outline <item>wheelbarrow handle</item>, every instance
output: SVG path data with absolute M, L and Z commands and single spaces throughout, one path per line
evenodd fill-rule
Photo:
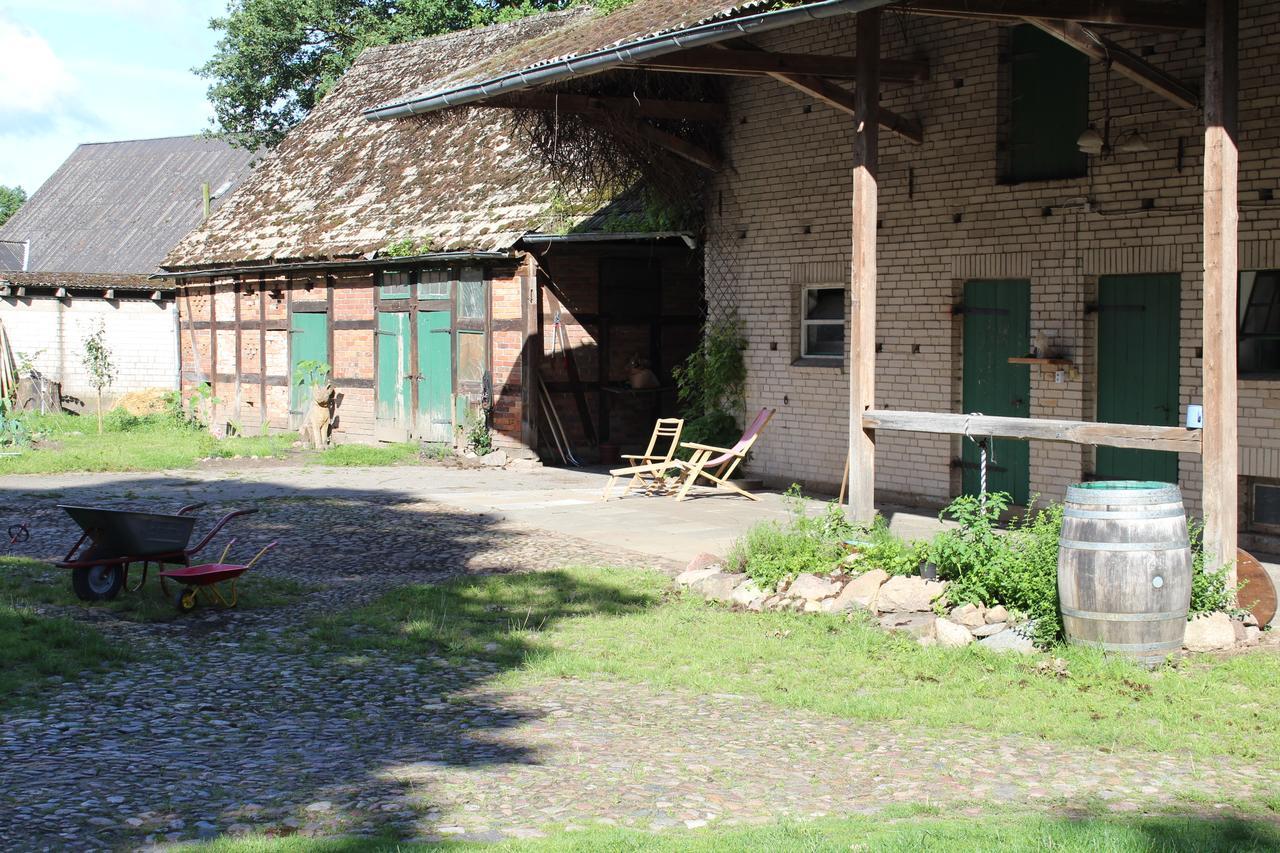
M 187 556 L 189 557 L 201 551 L 224 526 L 232 519 L 241 516 L 253 514 L 259 511 L 255 508 L 248 508 L 233 511 L 227 514 L 218 521 L 215 525 L 195 546 L 186 551 Z
M 267 552 L 276 547 L 278 543 L 277 541 L 273 541 L 259 551 L 243 568 L 247 570 L 260 560 Z
M 200 502 L 184 506 L 177 511 L 176 515 L 185 515 L 195 511 L 206 506 L 208 502 Z

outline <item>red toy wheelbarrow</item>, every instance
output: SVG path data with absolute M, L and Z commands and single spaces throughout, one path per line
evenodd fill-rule
M 211 602 L 220 604 L 225 607 L 235 607 L 239 599 L 236 584 L 239 577 L 256 563 L 278 543 L 273 542 L 261 549 L 247 564 L 241 565 L 225 563 L 226 557 L 236 540 L 232 539 L 227 545 L 217 563 L 199 565 L 161 571 L 159 575 L 164 594 L 171 597 L 176 608 L 181 612 L 187 612 L 194 608 L 201 593 Z M 171 593 L 166 583 L 170 579 L 180 585 L 177 590 Z
M 254 509 L 235 510 L 222 517 L 194 547 L 187 547 L 196 521 L 192 513 L 205 504 L 199 503 L 183 507 L 173 514 L 139 512 L 98 507 L 60 505 L 84 532 L 57 567 L 70 569 L 73 590 L 79 599 L 89 601 L 114 599 L 122 588 L 135 593 L 145 582 L 150 564 L 190 566 L 191 558 L 203 549 L 232 518 L 258 512 Z M 135 585 L 129 585 L 129 570 L 135 564 L 140 564 L 142 574 Z

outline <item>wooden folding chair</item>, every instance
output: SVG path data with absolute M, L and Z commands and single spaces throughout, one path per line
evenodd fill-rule
M 672 459 L 678 447 L 684 423 L 684 419 L 666 418 L 657 421 L 644 454 L 623 454 L 621 458 L 631 460 L 632 464 L 624 468 L 612 469 L 610 479 L 604 490 L 604 499 L 608 500 L 612 487 L 619 476 L 631 475 L 631 479 L 621 495 L 625 496 L 634 487 L 648 481 L 645 492 L 650 494 L 654 489 L 666 486 L 665 472 L 680 465 Z M 662 443 L 666 443 L 665 450 L 659 450 Z
M 732 448 L 721 448 L 694 443 L 682 443 L 681 447 L 692 450 L 693 454 L 689 461 L 679 464 L 684 473 L 676 498 L 680 502 L 687 497 L 690 490 L 700 478 L 710 481 L 709 485 L 734 492 L 755 501 L 757 497 L 729 481 L 777 410 L 763 407 Z

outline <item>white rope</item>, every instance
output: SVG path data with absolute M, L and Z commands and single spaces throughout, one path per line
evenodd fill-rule
M 970 431 L 972 418 L 984 416 L 979 411 L 966 415 L 964 425 L 964 436 L 975 443 L 979 449 L 979 479 L 980 490 L 979 497 L 981 510 L 985 513 L 987 500 L 988 486 L 988 466 L 989 462 L 995 463 L 994 453 L 989 453 L 989 448 L 992 436 L 974 437 Z

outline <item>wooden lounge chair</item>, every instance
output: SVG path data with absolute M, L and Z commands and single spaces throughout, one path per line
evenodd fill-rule
M 657 421 L 644 454 L 623 454 L 621 458 L 630 460 L 631 464 L 625 468 L 612 469 L 610 479 L 604 490 L 604 500 L 608 499 L 613 485 L 619 476 L 631 475 L 631 479 L 623 493 L 624 497 L 632 488 L 648 481 L 645 492 L 649 493 L 666 485 L 665 472 L 680 466 L 673 458 L 678 446 L 684 423 L 684 419 L 664 418 Z
M 755 501 L 758 497 L 731 483 L 730 479 L 738 466 L 745 458 L 776 411 L 775 409 L 761 408 L 757 415 L 732 448 L 721 448 L 694 443 L 682 442 L 681 447 L 693 450 L 693 456 L 686 462 L 679 463 L 684 473 L 676 499 L 681 502 L 687 497 L 690 490 L 701 478 L 710 481 L 708 485 L 729 490 Z

